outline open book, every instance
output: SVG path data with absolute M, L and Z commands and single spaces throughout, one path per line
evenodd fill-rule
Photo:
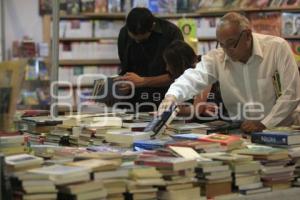
M 151 132 L 151 137 L 154 137 L 159 134 L 163 132 L 164 128 L 174 119 L 177 113 L 177 109 L 176 111 L 177 106 L 176 105 L 172 105 L 169 109 L 165 111 L 160 115 L 154 118 L 147 126 L 144 130 L 144 132 Z
M 110 107 L 111 106 L 118 101 L 119 101 L 114 94 L 120 95 L 120 91 L 118 91 L 118 87 L 114 87 L 114 79 L 115 79 L 119 76 L 117 75 L 113 76 L 111 76 L 106 78 L 102 78 L 94 81 L 93 94 L 92 94 L 94 98 L 95 102 L 104 103 L 108 106 Z

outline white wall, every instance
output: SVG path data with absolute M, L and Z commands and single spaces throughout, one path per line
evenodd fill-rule
M 5 21 L 6 43 L 6 52 L 10 52 L 11 47 L 14 40 L 21 40 L 24 36 L 28 36 L 32 38 L 36 42 L 42 42 L 42 19 L 39 15 L 38 4 L 39 0 L 4 0 L 5 6 Z

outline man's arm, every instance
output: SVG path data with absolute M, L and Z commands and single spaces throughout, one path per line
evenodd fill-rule
M 269 115 L 268 115 L 261 121 L 268 129 L 277 125 L 289 116 L 296 108 L 300 101 L 300 81 L 298 69 L 297 65 L 290 47 L 286 41 L 283 41 L 278 51 L 278 55 L 273 56 L 277 59 L 277 69 L 279 73 L 282 95 L 278 98 Z
M 218 77 L 218 74 L 215 59 L 219 59 L 212 55 L 215 53 L 213 51 L 212 53 L 205 55 L 200 63 L 197 64 L 196 68 L 191 68 L 185 71 L 184 74 L 179 77 L 170 87 L 166 94 L 167 95 L 171 95 L 175 96 L 178 101 L 184 101 L 192 98 L 210 85 L 217 81 Z

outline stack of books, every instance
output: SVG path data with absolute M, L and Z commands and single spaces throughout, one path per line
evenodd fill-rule
M 211 153 L 203 154 L 204 157 L 210 158 L 214 160 L 221 161 L 225 163 L 230 166 L 230 168 L 233 173 L 233 180 L 234 184 L 238 189 L 240 192 L 245 193 L 250 190 L 252 191 L 255 189 L 260 189 L 262 188 L 262 184 L 260 180 L 259 172 L 260 168 L 260 163 L 258 162 L 252 161 L 252 157 L 250 156 L 240 155 L 228 153 L 223 153 L 219 152 L 221 153 Z
M 11 155 L 16 154 L 25 153 L 24 140 L 24 136 L 20 135 L 21 136 L 1 136 L 0 139 L 0 151 L 5 155 Z
M 163 138 L 165 139 L 161 139 L 143 140 L 139 140 L 134 142 L 133 145 L 133 149 L 137 151 L 150 150 L 154 150 L 164 148 L 168 143 L 173 141 L 172 139 L 168 138 Z
M 52 199 L 56 199 L 57 197 L 57 191 L 55 185 L 53 181 L 49 180 L 47 176 L 43 175 L 40 175 L 30 174 L 25 171 L 17 173 L 16 173 L 11 180 L 12 186 L 13 192 L 14 190 L 13 197 L 16 199 L 40 200 Z
M 130 171 L 129 176 L 130 174 L 130 179 L 127 184 L 127 195 L 131 197 L 131 198 L 135 200 L 150 199 L 157 199 L 158 186 L 164 186 L 165 185 L 165 181 L 163 180 L 162 175 L 155 167 L 148 167 L 134 166 Z
M 58 198 L 62 200 L 78 200 L 83 199 L 81 200 L 92 199 L 106 199 L 107 195 L 107 190 L 103 187 L 103 183 L 100 181 L 86 181 L 88 182 L 71 183 L 73 184 L 63 185 L 58 187 L 59 191 Z
M 163 176 L 164 179 L 167 185 L 160 187 L 158 197 L 160 199 L 200 199 L 200 188 L 195 185 L 196 181 L 194 172 L 197 162 L 195 159 L 189 159 L 177 157 L 159 157 L 155 156 L 143 157 L 142 156 L 135 160 L 135 164 L 139 165 L 156 167 Z
M 277 148 L 268 146 L 258 145 L 247 145 L 246 149 L 237 150 L 236 153 L 245 155 L 249 155 L 253 156 L 254 160 L 260 161 L 262 165 L 261 172 L 261 176 L 264 186 L 271 187 L 272 190 L 289 188 L 293 179 L 294 179 L 294 174 L 295 166 L 290 164 L 290 159 L 288 153 L 286 149 Z
M 219 195 L 230 194 L 232 191 L 232 186 L 231 188 L 232 180 L 231 171 L 228 165 L 223 163 L 222 161 L 213 160 L 209 158 L 206 158 L 202 156 L 196 159 L 198 163 L 196 169 L 196 176 L 200 184 L 202 193 L 203 194 L 207 197 L 214 197 Z
M 36 175 L 42 175 L 46 176 L 49 180 L 53 181 L 57 186 L 61 185 L 65 185 L 80 182 L 90 181 L 90 174 L 91 170 L 89 168 L 83 167 L 66 166 L 57 164 L 58 165 L 47 166 L 40 168 L 33 169 L 28 171 L 28 173 Z

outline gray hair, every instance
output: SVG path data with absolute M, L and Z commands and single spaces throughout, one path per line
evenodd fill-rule
M 242 31 L 246 29 L 250 29 L 251 28 L 249 20 L 244 16 L 238 13 L 234 12 L 229 12 L 221 18 L 219 23 L 217 25 L 217 30 L 218 30 L 226 25 L 233 25 L 237 27 Z

